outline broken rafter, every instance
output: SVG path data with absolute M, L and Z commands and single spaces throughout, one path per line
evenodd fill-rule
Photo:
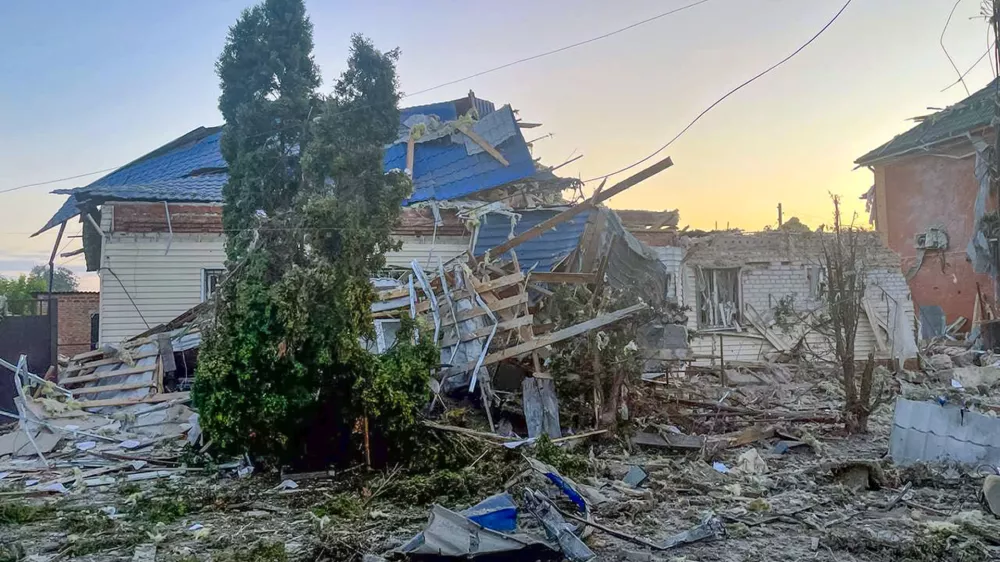
M 587 321 L 539 337 L 515 346 L 488 355 L 483 361 L 481 366 L 489 365 L 543 348 L 549 345 L 563 341 L 620 320 L 646 309 L 647 305 L 641 303 L 617 311 L 599 316 Z M 445 378 L 470 371 L 476 367 L 477 362 L 473 361 L 463 365 L 446 369 L 442 374 L 442 378 Z
M 464 125 L 458 125 L 457 129 L 462 133 L 468 137 L 499 162 L 506 167 L 510 165 L 506 158 L 493 146 L 476 132 Z
M 496 257 L 525 242 L 533 239 L 578 215 L 583 212 L 597 207 L 597 205 L 672 166 L 672 160 L 668 157 L 663 160 L 622 181 L 608 189 L 595 194 L 592 198 L 576 205 L 527 230 L 521 234 L 485 252 L 488 256 Z

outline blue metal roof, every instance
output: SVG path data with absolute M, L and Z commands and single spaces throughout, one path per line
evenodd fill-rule
M 533 239 L 523 242 L 514 249 L 521 267 L 525 271 L 533 267 L 536 272 L 548 272 L 578 246 L 591 211 L 584 211 L 567 221 Z M 482 218 L 474 252 L 478 256 L 508 240 L 511 234 L 510 216 L 501 214 L 491 213 Z M 558 214 L 564 209 L 538 209 L 540 210 L 518 211 L 521 216 L 514 228 L 513 235 L 518 235 Z M 510 259 L 510 251 L 502 257 Z M 491 256 L 495 261 L 499 256 Z
M 203 128 L 195 130 L 84 187 L 71 190 L 58 190 L 53 193 L 70 194 L 70 198 L 36 235 L 79 214 L 78 204 L 89 198 L 97 200 L 130 200 L 222 202 L 221 190 L 227 179 L 226 164 L 220 150 L 221 127 Z M 536 171 L 530 152 L 509 106 L 496 110 L 492 102 L 476 99 L 476 107 L 481 117 L 490 116 L 473 125 L 473 129 L 486 139 L 504 139 L 494 146 L 509 161 L 507 167 L 479 148 L 447 137 L 417 144 L 414 151 L 414 193 L 406 204 L 433 199 L 444 200 L 457 198 L 534 175 Z M 400 110 L 402 119 L 421 113 L 434 113 L 445 121 L 457 118 L 457 104 L 463 99 Z M 397 143 L 387 149 L 384 160 L 386 169 L 404 169 L 406 164 L 406 143 Z
M 433 199 L 446 200 L 458 198 L 534 175 L 536 171 L 532 157 L 509 105 L 491 114 L 492 119 L 485 122 L 492 128 L 512 128 L 509 138 L 494 147 L 505 157 L 509 165 L 505 166 L 489 154 L 482 152 L 470 155 L 465 145 L 453 142 L 450 136 L 433 141 L 415 144 L 413 172 L 414 192 L 406 204 Z M 387 149 L 384 160 L 386 169 L 406 169 L 406 143 L 397 143 Z M 493 135 L 490 130 L 480 130 L 478 124 L 474 129 L 482 136 L 488 138 Z

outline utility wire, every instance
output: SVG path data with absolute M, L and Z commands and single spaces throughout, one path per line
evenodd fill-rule
M 651 17 L 593 38 L 588 39 L 562 47 L 520 59 L 460 78 L 408 94 L 402 97 L 410 97 L 429 92 L 487 74 L 491 73 L 523 63 L 535 60 L 601 40 L 654 21 L 667 16 L 705 3 L 710 0 L 701 0 Z
M 798 54 L 812 43 L 821 35 L 835 22 L 851 3 L 854 0 L 848 0 L 833 17 L 830 21 L 825 24 L 815 35 L 789 55 L 731 90 L 710 105 L 700 113 L 684 128 L 665 144 L 646 157 L 632 164 L 608 174 L 584 180 L 583 183 L 588 183 L 605 179 L 636 167 L 653 158 L 670 146 L 683 135 L 706 114 L 722 102 L 738 91 L 780 66 Z
M 964 81 L 964 76 L 958 68 L 948 51 L 944 43 L 944 38 L 953 16 L 958 6 L 962 0 L 956 0 L 947 19 L 939 39 L 939 43 L 948 60 L 959 77 L 958 81 L 961 82 L 966 92 L 967 96 L 971 95 L 969 90 Z
M 113 167 L 104 169 L 67 177 L 56 179 L 33 183 L 16 186 L 0 190 L 0 194 L 6 193 L 25 188 L 51 184 L 98 174 L 118 169 L 120 167 Z
M 994 47 L 995 43 L 991 42 L 988 47 L 987 51 L 982 54 L 976 62 L 963 73 L 961 74 L 959 79 L 942 89 L 941 92 L 944 92 L 960 83 L 964 83 L 964 78 L 973 70 L 988 56 L 989 56 Z M 995 68 L 990 70 L 995 72 Z M 992 58 L 991 60 L 991 68 L 992 66 Z
M 403 99 L 429 92 L 524 63 L 576 48 L 591 43 L 596 42 L 668 16 L 697 6 L 706 3 L 711 0 L 698 0 L 698 1 L 655 15 L 651 17 L 604 34 L 545 52 L 520 59 L 443 83 L 410 93 L 402 95 L 399 99 Z M 58 179 L 16 186 L 2 190 L 0 190 L 0 194 L 11 192 L 16 190 L 59 182 L 93 175 L 119 169 L 115 167 Z M 368 104 L 328 114 L 330 116 L 344 114 L 376 106 L 380 104 Z M 264 134 L 271 135 L 284 130 L 298 127 L 294 125 L 283 129 L 279 128 L 254 135 L 259 136 Z

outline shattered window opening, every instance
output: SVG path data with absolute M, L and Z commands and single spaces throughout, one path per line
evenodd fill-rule
M 700 328 L 737 328 L 740 321 L 740 302 L 739 269 L 735 268 L 716 269 L 706 268 L 698 268 L 698 323 Z
M 826 268 L 821 266 L 810 266 L 807 271 L 809 286 L 809 296 L 814 299 L 822 297 L 825 293 L 828 281 Z
M 225 272 L 223 269 L 203 269 L 202 282 L 202 302 L 205 302 L 213 296 Z

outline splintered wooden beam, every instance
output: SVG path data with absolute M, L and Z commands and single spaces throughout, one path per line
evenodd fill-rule
M 505 167 L 509 166 L 509 162 L 507 160 L 500 152 L 481 136 L 466 126 L 458 126 L 458 130 L 470 138 L 474 142 L 482 148 Z
M 91 408 L 113 406 L 125 406 L 146 403 L 155 403 L 175 401 L 185 401 L 190 399 L 190 392 L 176 392 L 172 393 L 155 394 L 139 399 L 115 399 L 93 400 L 79 401 L 80 408 Z
M 647 305 L 641 303 L 614 312 L 599 316 L 587 321 L 536 338 L 518 345 L 489 354 L 483 361 L 482 366 L 486 366 L 492 364 L 540 349 L 552 344 L 560 342 L 623 319 L 647 308 Z M 442 379 L 469 371 L 476 367 L 477 362 L 473 361 L 468 363 L 447 369 L 442 374 Z
M 87 382 L 122 376 L 127 376 L 153 372 L 157 367 L 154 365 L 150 365 L 131 368 L 109 371 L 88 375 L 65 378 L 60 383 L 65 386 Z
M 90 387 L 70 390 L 74 396 L 89 394 L 98 394 L 106 392 L 113 392 L 142 389 L 157 386 L 155 381 L 148 381 L 150 382 L 113 385 Z
M 570 208 L 531 228 L 509 240 L 486 251 L 490 256 L 494 258 L 525 242 L 533 239 L 580 214 L 585 211 L 596 208 L 601 203 L 637 184 L 672 166 L 672 160 L 668 157 L 626 179 L 606 190 L 602 190 L 589 199 Z
M 558 272 L 539 272 L 537 273 L 531 273 L 530 277 L 531 281 L 542 283 L 571 284 L 593 284 L 596 278 L 594 273 L 580 273 Z

